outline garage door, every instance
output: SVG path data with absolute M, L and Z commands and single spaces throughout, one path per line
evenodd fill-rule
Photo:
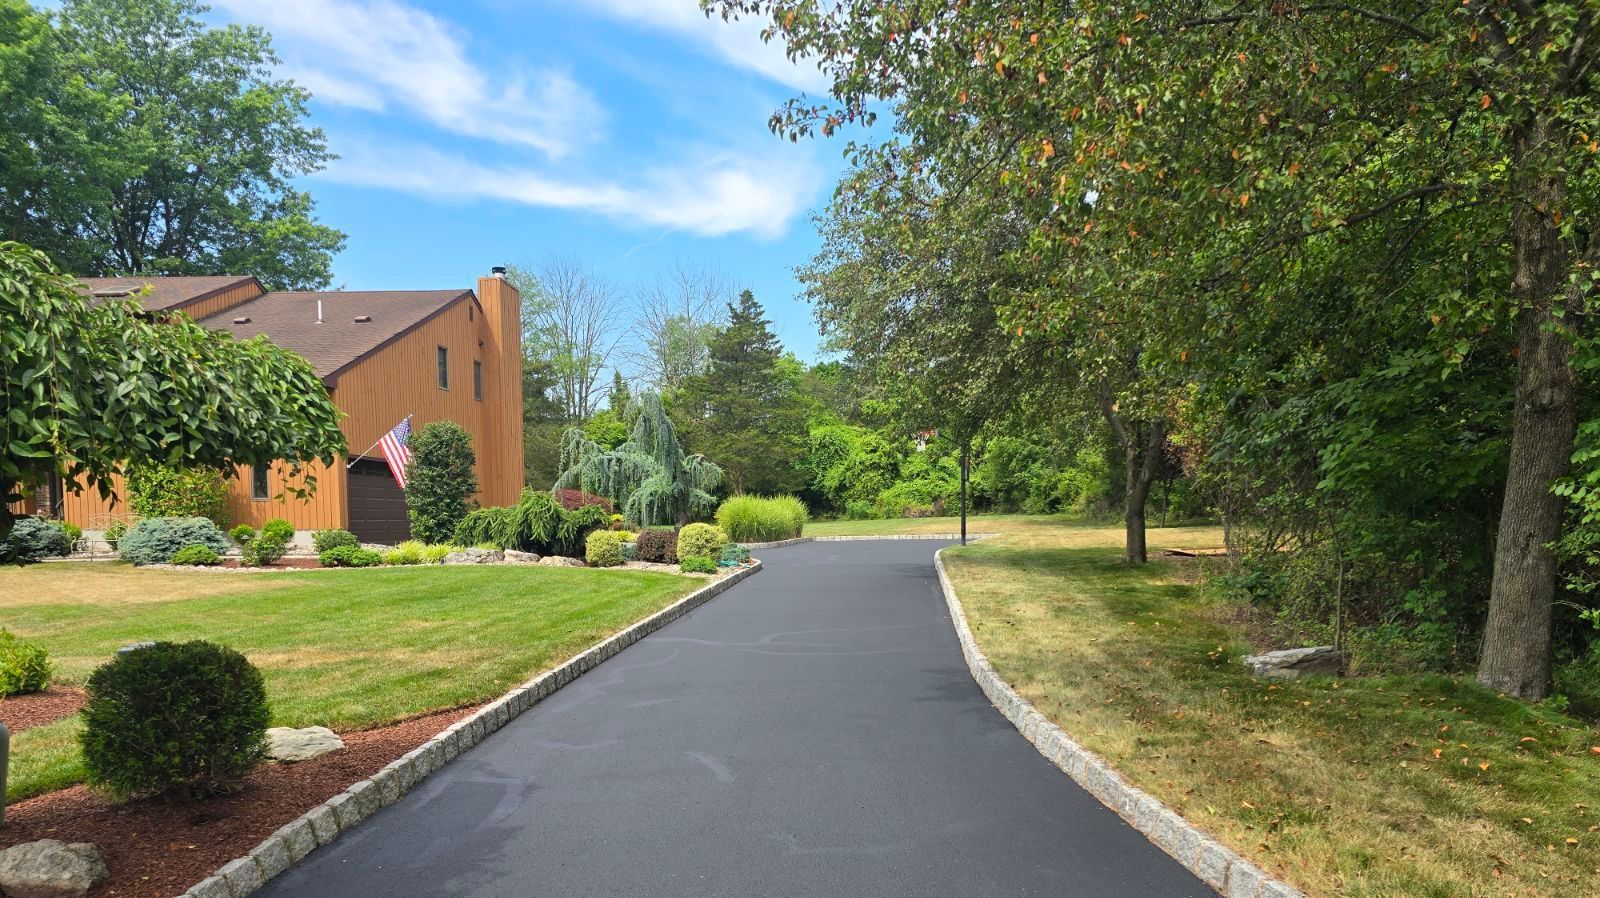
M 348 472 L 348 504 L 351 530 L 363 542 L 393 545 L 410 538 L 407 511 L 403 493 L 383 460 L 361 459 Z

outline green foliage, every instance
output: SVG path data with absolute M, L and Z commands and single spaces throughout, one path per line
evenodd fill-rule
M 407 470 L 405 493 L 412 536 L 426 542 L 447 542 L 469 512 L 468 501 L 478 490 L 479 485 L 474 468 L 476 460 L 469 433 L 458 424 L 448 421 L 436 421 L 425 425 L 412 434 L 409 447 L 413 456 Z
M 804 462 L 808 474 L 810 492 L 819 497 L 825 507 L 837 512 L 845 509 L 852 503 L 870 503 L 896 480 L 902 452 L 896 452 L 889 442 L 865 427 L 838 423 L 815 426 L 810 430 Z
M 455 547 L 448 544 L 426 544 L 416 540 L 407 540 L 382 554 L 382 564 L 387 565 L 395 565 L 402 566 L 439 564 Z
M 615 449 L 628 439 L 629 429 L 623 417 L 609 409 L 602 409 L 585 421 L 582 428 L 585 438 L 607 450 Z
M 478 509 L 468 514 L 454 533 L 454 543 L 461 545 L 487 545 L 547 555 L 577 556 L 589 531 L 608 526 L 610 516 L 600 506 L 587 506 L 574 510 L 566 510 L 548 493 L 524 489 L 517 506 Z
M 214 566 L 220 564 L 221 556 L 209 546 L 203 545 L 190 545 L 173 554 L 170 563 L 175 565 L 194 566 Z
M 65 555 L 71 550 L 66 532 L 59 522 L 32 516 L 17 519 L 9 535 L 0 536 L 0 563 L 27 564 L 39 562 L 45 558 Z
M 233 542 L 242 547 L 254 539 L 258 533 L 254 528 L 247 524 L 241 524 L 235 526 L 228 531 L 228 536 Z
M 131 511 L 143 517 L 205 517 L 224 527 L 228 518 L 228 484 L 220 470 L 207 467 L 173 467 L 145 462 L 130 465 L 127 472 L 127 500 Z
M 809 515 L 804 503 L 792 496 L 764 497 L 746 495 L 730 497 L 717 509 L 716 520 L 729 539 L 739 542 L 774 542 L 800 536 Z
M 129 528 L 128 522 L 119 519 L 111 522 L 107 526 L 103 532 L 103 536 L 113 551 L 117 549 L 121 537 L 126 533 Z
M 14 519 L 9 507 L 20 485 L 62 476 L 71 487 L 85 481 L 110 497 L 112 476 L 130 458 L 170 465 L 219 467 L 286 460 L 293 474 L 312 459 L 330 463 L 345 445 L 338 412 L 308 361 L 261 338 L 240 341 L 181 319 L 155 320 L 144 314 L 137 301 L 109 299 L 91 305 L 44 255 L 14 243 L 0 242 L 0 318 L 8 323 L 0 332 L 0 406 L 8 410 L 0 425 L 0 539 Z M 315 487 L 314 479 L 306 475 L 301 493 Z
M 677 547 L 678 535 L 675 531 L 660 529 L 644 529 L 639 532 L 635 541 L 635 556 L 638 561 L 667 564 L 678 563 Z
M 293 524 L 283 519 L 272 519 L 264 523 L 260 531 L 241 544 L 243 549 L 243 564 L 247 566 L 268 566 L 278 561 L 286 554 L 295 532 Z
M 677 551 L 680 558 L 685 558 L 695 556 L 711 558 L 719 558 L 723 548 L 729 541 L 728 536 L 720 527 L 703 523 L 688 524 L 679 530 L 677 541 Z
M 35 644 L 21 641 L 8 631 L 0 628 L 0 701 L 11 696 L 40 692 L 48 686 L 53 673 L 53 666 L 44 647 Z
M 356 535 L 345 529 L 326 529 L 313 531 L 313 548 L 318 554 L 339 546 L 359 546 L 360 542 Z
M 595 530 L 589 534 L 586 540 L 585 559 L 588 564 L 598 567 L 608 567 L 621 565 L 624 561 L 623 545 L 626 541 L 622 533 L 609 530 Z
M 710 492 L 722 482 L 722 469 L 699 455 L 685 455 L 658 393 L 644 392 L 637 397 L 633 411 L 634 425 L 628 441 L 609 451 L 586 438 L 581 430 L 569 428 L 564 439 L 561 462 L 563 472 L 555 483 L 555 489 L 573 488 L 605 496 L 621 507 L 627 519 L 645 526 L 687 523 L 696 512 L 710 509 L 716 502 Z
M 260 531 L 260 536 L 282 541 L 286 544 L 294 538 L 295 529 L 292 523 L 285 519 L 279 518 L 273 518 L 264 523 Z
M 270 716 L 261 674 L 243 655 L 231 649 L 201 641 L 181 643 L 164 642 L 119 655 L 93 673 L 87 681 L 88 702 L 83 712 L 82 750 L 89 783 L 118 798 L 167 794 L 187 801 L 231 790 L 266 754 L 265 732 Z
M 319 553 L 319 563 L 324 567 L 371 567 L 384 563 L 385 557 L 377 551 L 348 545 L 340 545 Z
M 719 566 L 734 567 L 748 563 L 751 556 L 749 550 L 735 542 L 724 547 L 718 562 Z
M 69 549 L 83 537 L 83 529 L 77 525 L 70 522 L 62 521 L 60 524 L 67 540 Z
M 717 570 L 717 563 L 712 557 L 704 556 L 689 556 L 683 558 L 680 564 L 680 571 L 687 573 L 695 573 L 714 574 Z
M 141 518 L 119 539 L 117 549 L 121 557 L 137 565 L 170 563 L 173 556 L 179 551 L 192 546 L 203 545 L 220 554 L 226 552 L 231 545 L 218 526 L 206 517 L 160 518 Z

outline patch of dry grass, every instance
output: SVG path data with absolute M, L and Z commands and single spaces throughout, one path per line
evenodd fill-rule
M 122 562 L 65 562 L 33 565 L 21 568 L 0 568 L 0 589 L 5 595 L 4 607 L 9 609 L 89 600 L 101 605 L 160 603 L 184 599 L 258 592 L 288 586 L 293 575 L 280 573 L 242 574 L 141 569 Z
M 945 553 L 950 571 L 983 648 L 1003 676 L 1046 714 L 1137 783 L 1228 844 L 1315 896 L 1414 898 L 1418 896 L 1593 896 L 1600 881 L 1600 759 L 1600 733 L 1569 717 L 1498 697 L 1459 679 L 1425 676 L 1273 684 L 1250 677 L 1236 660 L 1242 650 L 1196 579 L 1204 560 L 1158 559 L 1140 569 L 1121 563 L 1121 530 L 1060 521 L 1014 528 L 1002 537 Z M 1151 546 L 1214 546 L 1221 535 L 1208 527 L 1150 531 Z

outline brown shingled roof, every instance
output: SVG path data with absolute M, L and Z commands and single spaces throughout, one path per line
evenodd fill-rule
M 440 291 L 356 291 L 271 293 L 235 306 L 199 322 L 208 329 L 228 331 L 241 340 L 264 333 L 273 343 L 307 357 L 319 377 L 330 383 L 341 371 L 461 300 L 476 301 L 471 290 L 444 290 Z M 324 322 L 317 323 L 317 301 L 322 300 Z M 356 321 L 362 316 L 371 320 Z
M 178 309 L 255 280 L 252 276 L 221 276 L 93 277 L 78 279 L 92 297 L 103 298 L 133 295 L 148 285 L 152 292 L 141 297 L 145 309 L 152 312 Z

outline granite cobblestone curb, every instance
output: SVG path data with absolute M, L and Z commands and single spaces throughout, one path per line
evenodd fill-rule
M 989 700 L 1043 756 L 1133 827 L 1225 898 L 1307 898 L 1302 891 L 1272 877 L 1245 858 L 1215 840 L 1158 799 L 1127 782 L 1107 761 L 1084 747 L 1047 718 L 1002 679 L 976 643 L 961 604 L 944 565 L 942 549 L 935 554 L 935 568 L 968 669 Z
M 751 543 L 739 543 L 742 547 L 753 550 L 785 547 L 810 542 L 836 542 L 898 540 L 957 540 L 961 538 L 959 532 L 950 534 L 922 534 L 868 535 L 805 536 L 773 542 Z M 1000 535 L 996 533 L 969 533 L 967 538 L 969 542 L 974 540 Z
M 369 778 L 356 783 L 277 830 L 247 854 L 225 864 L 212 875 L 188 889 L 180 898 L 245 898 L 318 848 L 329 844 L 379 810 L 393 804 L 435 772 L 544 699 L 625 648 L 702 605 L 763 567 L 757 560 L 752 565 L 705 586 L 510 691 L 394 761 Z

